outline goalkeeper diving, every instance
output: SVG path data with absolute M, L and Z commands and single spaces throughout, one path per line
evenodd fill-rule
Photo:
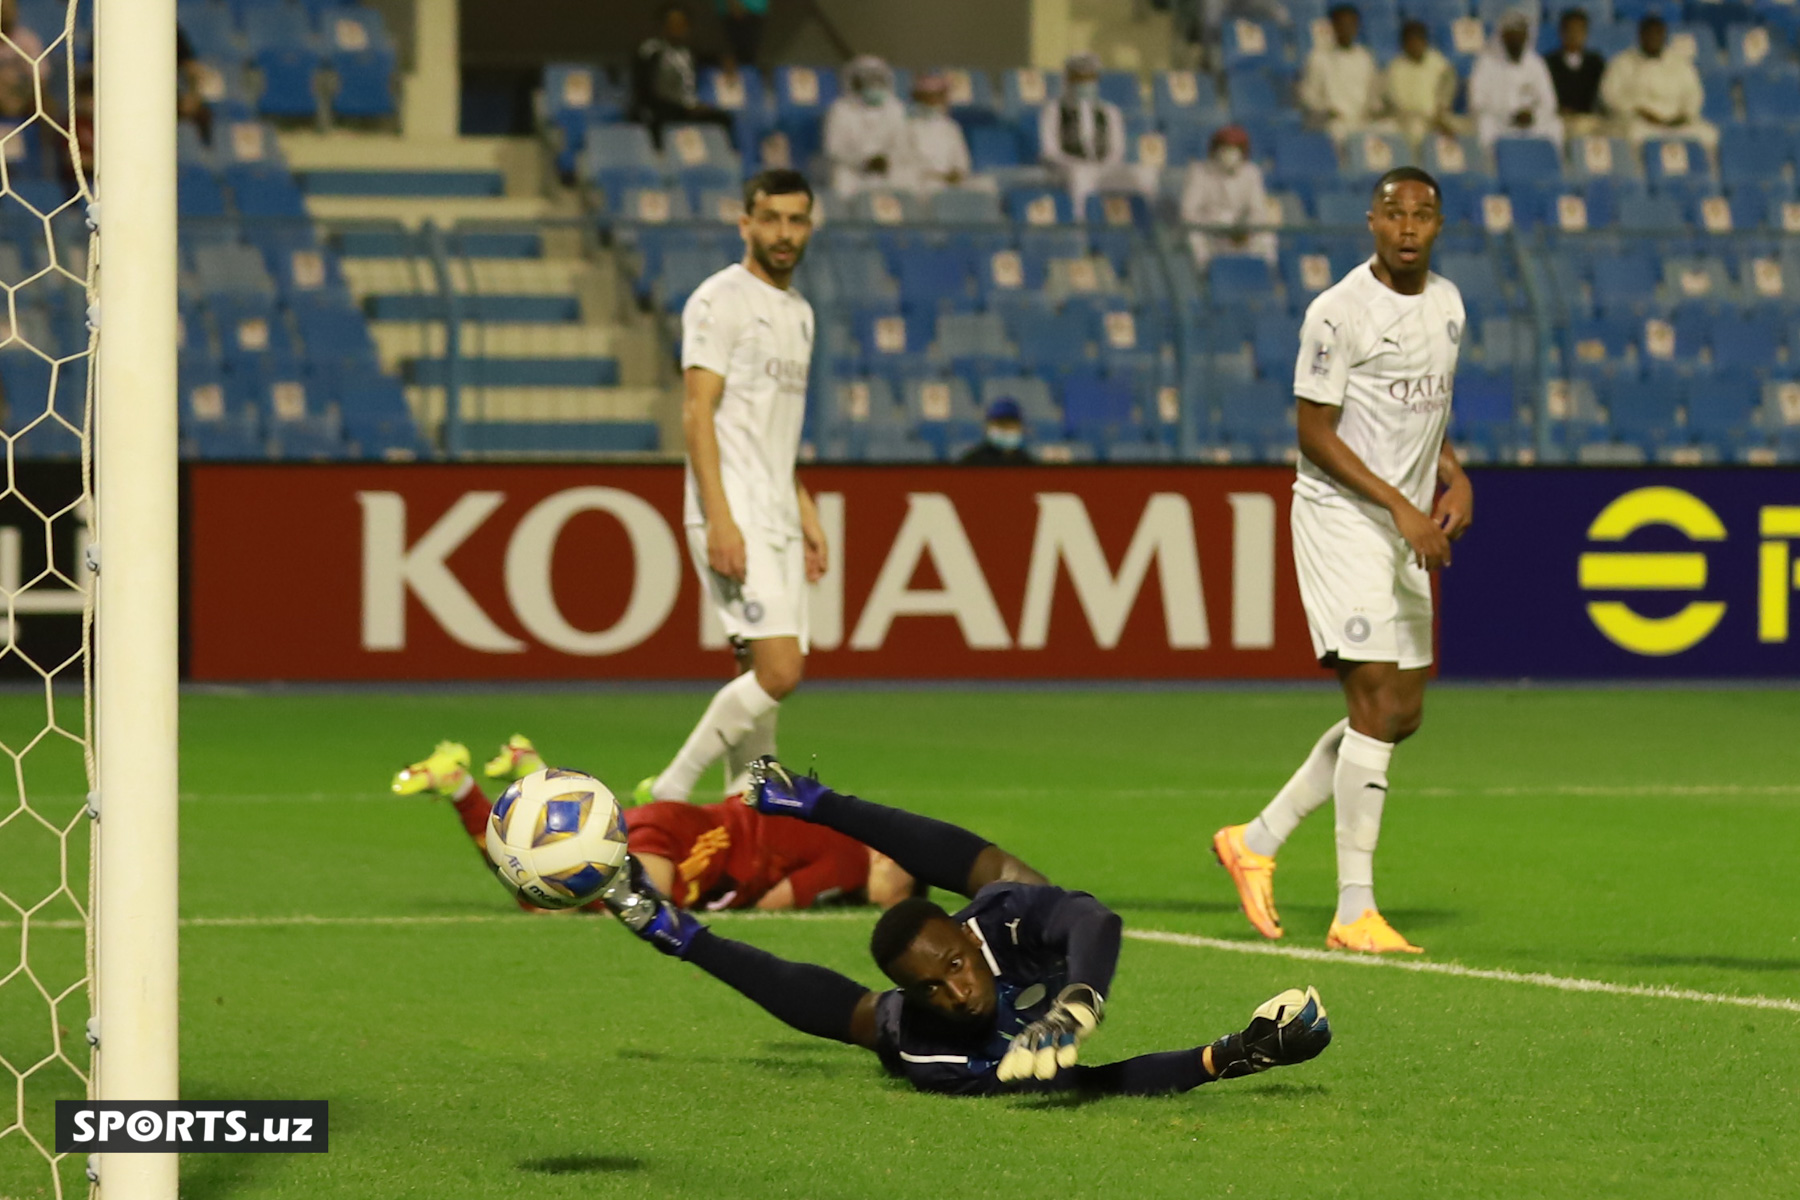
M 1289 989 L 1259 1007 L 1247 1027 L 1199 1047 L 1148 1054 L 1101 1065 L 1079 1063 L 1082 1044 L 1102 1022 L 1121 944 L 1122 920 L 1091 895 L 1057 887 L 1016 857 L 957 826 L 841 794 L 766 757 L 755 762 L 744 803 L 765 815 L 790 817 L 835 831 L 887 856 L 922 883 L 966 896 L 971 902 L 952 915 L 922 896 L 902 900 L 878 919 L 870 941 L 873 960 L 895 986 L 878 992 L 823 966 L 792 962 L 717 934 L 654 887 L 634 853 L 601 898 L 637 937 L 723 981 L 798 1031 L 870 1049 L 888 1070 L 926 1092 L 969 1095 L 1046 1090 L 1141 1096 L 1184 1092 L 1206 1083 L 1306 1061 L 1322 1052 L 1332 1038 L 1324 1005 L 1315 989 Z

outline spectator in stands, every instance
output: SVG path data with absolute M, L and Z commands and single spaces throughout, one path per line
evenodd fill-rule
M 910 137 L 906 109 L 893 92 L 893 71 L 878 57 L 865 55 L 854 58 L 847 68 L 848 91 L 833 102 L 824 120 L 823 146 L 831 165 L 831 186 L 839 195 L 848 196 L 869 188 L 907 186 Z
M 1569 136 L 1583 136 L 1596 132 L 1600 121 L 1600 87 L 1606 63 L 1604 57 L 1588 47 L 1589 19 L 1584 9 L 1572 8 L 1563 11 L 1559 22 L 1560 46 L 1546 63 L 1556 92 L 1559 113 Z
M 14 120 L 26 118 L 37 111 L 37 79 L 47 77 L 49 63 L 44 59 L 45 45 L 37 32 L 19 19 L 16 0 L 0 0 L 0 31 L 7 40 L 0 43 L 0 119 Z
M 1187 225 L 1213 227 L 1190 232 L 1189 242 L 1197 264 L 1202 267 L 1216 254 L 1261 256 L 1273 264 L 1277 257 L 1276 234 L 1267 228 L 1267 199 L 1261 169 L 1249 159 L 1251 146 L 1246 130 L 1232 124 L 1217 131 L 1212 137 L 1208 159 L 1190 164 L 1181 197 L 1181 216 Z
M 664 127 L 671 124 L 711 123 L 723 126 L 729 134 L 732 128 L 730 114 L 701 103 L 698 98 L 695 63 L 688 43 L 690 22 L 686 11 L 679 3 L 667 3 L 660 8 L 661 32 L 640 45 L 633 66 L 633 118 L 648 127 L 655 145 L 661 148 Z
M 942 75 L 928 74 L 916 79 L 913 90 L 914 105 L 908 120 L 909 147 L 906 167 L 912 186 L 924 193 L 969 184 L 972 169 L 969 149 L 962 128 L 949 114 L 949 84 Z
M 960 463 L 976 465 L 1009 465 L 1030 464 L 1035 460 L 1024 444 L 1025 429 L 1020 406 L 1015 400 L 1002 398 L 994 401 L 987 409 L 983 440 L 963 454 Z
M 1125 162 L 1129 135 L 1121 108 L 1102 99 L 1099 93 L 1100 61 L 1096 55 L 1089 53 L 1070 56 L 1065 66 L 1065 83 L 1060 97 L 1045 104 L 1039 113 L 1040 158 L 1069 190 L 1075 214 L 1079 220 L 1091 195 L 1108 191 L 1134 192 L 1149 198 L 1155 190 L 1155 169 Z
M 1354 4 L 1336 3 L 1328 10 L 1333 40 L 1314 46 L 1308 56 L 1299 88 L 1299 99 L 1309 118 L 1340 140 L 1350 133 L 1377 130 L 1383 105 L 1381 73 L 1372 54 L 1360 41 L 1360 12 Z
M 1717 145 L 1718 129 L 1701 117 L 1704 98 L 1703 86 L 1694 63 L 1683 55 L 1667 52 L 1667 26 L 1661 17 L 1651 13 L 1640 20 L 1638 47 L 1621 52 L 1607 66 L 1601 82 L 1601 95 L 1608 111 L 1623 124 L 1625 133 L 1635 145 L 1651 138 L 1680 138 L 1700 141 L 1710 150 Z
M 1531 17 L 1523 10 L 1513 9 L 1501 19 L 1497 37 L 1479 56 L 1470 77 L 1469 105 L 1482 145 L 1489 147 L 1502 138 L 1533 138 L 1549 140 L 1560 149 L 1564 133 L 1553 83 L 1544 60 L 1530 47 Z
M 726 69 L 733 72 L 740 66 L 754 69 L 757 64 L 769 0 L 713 0 L 723 23 L 727 46 Z
M 1222 41 L 1222 30 L 1229 21 L 1243 20 L 1286 29 L 1292 25 L 1292 15 L 1282 0 L 1170 0 L 1169 6 L 1177 35 L 1204 47 L 1209 55 L 1215 54 Z
M 1408 20 L 1401 29 L 1401 54 L 1390 63 L 1386 72 L 1386 99 L 1401 132 L 1415 151 L 1427 134 L 1435 132 L 1453 136 L 1460 132 L 1452 111 L 1459 82 L 1455 69 L 1446 57 L 1430 44 L 1428 27 L 1422 21 Z
M 210 144 L 212 131 L 212 110 L 205 96 L 208 67 L 200 61 L 190 40 L 178 24 L 176 32 L 178 80 L 177 107 L 178 119 L 191 121 L 199 131 L 203 141 Z

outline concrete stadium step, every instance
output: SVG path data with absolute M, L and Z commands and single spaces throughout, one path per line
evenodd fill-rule
M 583 278 L 591 269 L 589 262 L 579 259 L 470 258 L 449 261 L 450 280 L 459 293 L 525 295 L 577 295 Z M 436 263 L 431 258 L 408 258 L 345 258 L 341 266 L 352 293 L 360 296 L 376 294 L 389 295 L 439 291 Z
M 445 228 L 460 222 L 481 221 L 539 221 L 559 215 L 556 206 L 547 198 L 534 195 L 512 195 L 493 197 L 436 198 L 409 196 L 336 196 L 310 195 L 305 199 L 308 213 L 313 219 L 327 221 L 395 221 L 409 229 L 420 229 L 429 221 Z
M 482 293 L 462 295 L 457 302 L 462 315 L 477 322 L 520 323 L 524 322 L 569 323 L 580 322 L 582 315 L 580 298 L 573 295 L 511 295 Z M 364 297 L 365 309 L 373 321 L 442 321 L 446 316 L 444 298 L 434 291 L 408 294 L 376 294 Z
M 614 325 L 534 324 L 488 324 L 464 321 L 459 328 L 459 342 L 463 353 L 494 357 L 557 358 L 601 357 L 616 358 L 646 337 L 642 333 Z M 402 322 L 375 322 L 371 329 L 383 360 L 444 356 L 446 348 L 446 324 L 439 321 L 422 323 Z
M 299 171 L 298 178 L 303 191 L 309 196 L 368 196 L 441 198 L 496 197 L 505 195 L 505 178 L 499 171 L 430 170 L 333 170 Z
M 465 355 L 459 362 L 459 387 L 583 387 L 610 388 L 621 383 L 620 365 L 616 359 L 599 357 L 528 358 L 520 357 L 477 357 Z M 411 383 L 428 386 L 447 386 L 450 373 L 450 361 L 445 357 L 411 359 L 405 371 Z
M 657 454 L 661 447 L 660 427 L 653 421 L 622 421 L 545 423 L 488 421 L 472 423 L 464 427 L 463 440 L 466 451 L 478 454 L 537 455 L 560 457 L 628 453 Z
M 611 421 L 644 421 L 655 423 L 661 419 L 666 397 L 662 388 L 632 387 L 494 387 L 463 388 L 459 394 L 461 416 L 465 423 L 493 422 L 552 423 Z M 422 426 L 435 429 L 442 423 L 445 411 L 445 388 L 413 384 L 405 389 L 409 405 Z
M 544 258 L 548 249 L 544 235 L 539 230 L 526 228 L 515 231 L 504 230 L 452 231 L 446 234 L 446 251 L 452 255 L 476 258 Z M 340 255 L 347 258 L 393 259 L 413 256 L 418 248 L 418 236 L 398 228 L 353 228 L 335 230 L 334 243 Z

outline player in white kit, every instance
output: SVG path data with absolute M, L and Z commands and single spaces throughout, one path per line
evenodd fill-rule
M 717 693 L 683 746 L 663 772 L 638 784 L 637 800 L 687 800 L 700 776 L 722 756 L 726 757 L 727 794 L 742 790 L 742 776 L 751 760 L 774 752 L 778 704 L 800 683 L 808 647 L 807 586 L 827 571 L 828 547 L 815 505 L 795 474 L 814 336 L 812 306 L 789 285 L 811 234 L 813 193 L 804 176 L 790 170 L 768 170 L 745 183 L 745 211 L 738 223 L 746 248 L 744 259 L 708 278 L 694 292 L 683 311 L 684 425 L 687 454 L 684 518 L 690 550 L 704 592 L 736 649 L 742 673 Z
M 1434 179 L 1416 168 L 1398 168 L 1378 180 L 1368 218 L 1375 254 L 1311 303 L 1303 327 L 1295 381 L 1300 457 L 1291 518 L 1297 573 L 1315 652 L 1338 673 L 1349 715 L 1324 733 L 1301 768 L 1260 815 L 1247 825 L 1227 826 L 1213 837 L 1214 852 L 1232 876 L 1247 917 L 1266 938 L 1284 936 L 1271 894 L 1275 854 L 1300 821 L 1329 798 L 1335 803 L 1339 892 L 1326 946 L 1366 952 L 1420 952 L 1385 921 L 1375 903 L 1372 866 L 1388 784 L 1386 770 L 1395 745 L 1419 729 L 1432 648 L 1431 571 L 1450 564 L 1451 546 L 1470 526 L 1472 487 L 1445 439 L 1465 313 L 1458 288 L 1429 269 L 1432 244 L 1442 228 L 1441 193 Z

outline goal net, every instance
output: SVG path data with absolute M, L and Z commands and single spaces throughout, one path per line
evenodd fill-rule
M 0 282 L 6 298 L 0 321 L 0 426 L 6 475 L 0 503 L 0 769 L 0 1062 L 0 1081 L 9 1089 L 0 1109 L 0 1194 L 23 1197 L 87 1195 L 86 1157 L 55 1154 L 54 1102 L 88 1096 L 94 1060 L 86 1034 L 92 1010 L 91 846 L 87 799 L 92 783 L 88 673 L 93 591 L 86 562 L 92 515 L 90 412 L 96 339 L 86 317 L 94 292 L 96 250 L 87 221 L 92 145 L 91 25 L 75 4 L 5 4 L 0 30 Z

